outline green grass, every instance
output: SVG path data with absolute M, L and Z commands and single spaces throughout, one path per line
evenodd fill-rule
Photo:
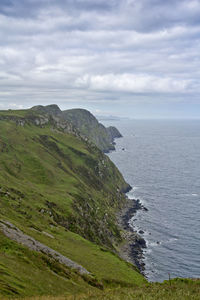
M 64 116 L 65 119 L 71 122 L 79 129 L 82 134 L 86 136 L 103 151 L 113 150 L 115 149 L 111 142 L 111 139 L 109 134 L 106 128 L 101 124 L 99 124 L 95 117 L 90 114 L 87 110 L 81 109 L 72 109 L 63 112 Z
M 86 293 L 82 292 L 75 295 L 70 295 L 64 294 L 58 297 L 45 296 L 43 297 L 35 297 L 31 298 L 33 300 L 135 300 L 133 299 L 142 300 L 199 300 L 200 290 L 200 280 L 196 281 L 185 279 L 175 279 L 171 281 L 171 286 L 168 281 L 161 284 L 155 283 L 149 284 L 145 286 L 138 287 L 126 288 L 119 287 L 115 289 L 105 289 L 104 291 L 98 290 L 88 290 Z M 30 298 L 25 298 L 28 300 Z
M 1 154 L 0 158 L 1 172 L 0 177 L 2 185 L 6 188 L 14 187 L 25 195 L 24 199 L 17 202 L 7 199 L 2 208 L 3 212 L 6 202 L 6 215 L 14 219 L 25 218 L 26 223 L 28 219 L 37 222 L 41 222 L 41 216 L 37 211 L 43 208 L 48 212 L 43 216 L 47 225 L 50 221 L 49 210 L 47 206 L 47 202 L 53 203 L 51 212 L 57 223 L 62 224 L 66 223 L 67 228 L 81 234 L 85 237 L 97 242 L 110 243 L 105 238 L 104 230 L 108 230 L 102 220 L 106 210 L 108 213 L 111 231 L 116 231 L 113 220 L 114 213 L 113 206 L 116 210 L 123 201 L 119 201 L 116 191 L 118 187 L 122 187 L 125 183 L 121 175 L 111 162 L 99 151 L 96 148 L 92 149 L 85 143 L 71 135 L 53 131 L 49 127 L 41 128 L 34 126 L 17 126 L 12 122 L 8 122 L 0 121 L 0 128 L 1 132 L 0 141 L 0 148 Z M 86 214 L 80 220 L 76 220 L 80 213 Z M 103 158 L 106 162 L 106 167 L 100 164 Z M 23 215 L 24 208 L 27 214 L 26 219 Z M 102 232 L 97 232 L 99 227 L 102 227 Z M 102 178 L 97 174 L 101 170 Z M 90 220 L 90 225 L 85 219 Z
M 115 224 L 114 215 L 116 211 L 124 201 L 123 195 L 117 192 L 117 189 L 122 188 L 125 183 L 120 173 L 106 156 L 95 147 L 72 135 L 56 130 L 52 130 L 50 124 L 43 128 L 32 125 L 17 126 L 14 121 L 0 121 L 0 219 L 9 221 L 28 234 L 77 262 L 81 264 L 93 274 L 97 280 L 107 286 L 129 286 L 133 284 L 139 285 L 145 282 L 144 278 L 130 265 L 111 252 L 108 248 L 113 249 L 113 242 L 117 243 L 120 239 L 120 234 Z M 10 275 L 5 278 L 0 289 L 0 293 L 4 293 L 3 287 L 6 283 L 14 287 L 16 274 L 23 274 L 22 282 L 23 290 L 18 289 L 19 295 L 39 295 L 47 293 L 45 288 L 38 288 L 41 283 L 40 276 L 44 277 L 46 281 L 43 285 L 48 287 L 48 280 L 50 285 L 49 294 L 58 294 L 58 288 L 64 284 L 66 277 L 58 284 L 52 282 L 49 269 L 42 265 L 42 269 L 38 268 L 36 262 L 33 269 L 32 258 L 40 265 L 40 257 L 27 249 L 28 256 L 25 263 L 22 259 L 24 249 L 20 246 L 17 252 L 12 251 L 14 243 L 13 241 L 11 249 L 12 254 L 9 259 L 2 244 L 0 246 L 0 264 L 7 267 Z M 70 292 L 80 292 L 79 283 L 70 285 Z M 30 272 L 40 272 L 30 281 Z M 51 234 L 54 238 L 48 237 L 45 232 Z M 90 284 L 83 282 L 90 289 Z M 74 282 L 77 283 L 77 277 Z
M 8 239 L 0 231 L 0 296 L 2 300 L 8 297 L 26 297 L 37 296 L 41 299 L 51 299 L 51 296 L 60 296 L 54 299 L 119 299 L 195 299 L 199 292 L 199 281 L 183 280 L 175 280 L 161 284 L 148 284 L 142 275 L 133 266 L 119 258 L 113 251 L 122 241 L 119 230 L 115 222 L 115 212 L 121 208 L 125 200 L 124 195 L 118 191 L 126 186 L 124 179 L 112 162 L 100 151 L 94 146 L 74 136 L 55 129 L 50 123 L 43 127 L 31 125 L 19 126 L 13 121 L 0 120 L 0 220 L 9 221 L 27 234 L 80 264 L 93 274 L 90 276 L 82 276 L 74 271 L 61 265 L 42 254 L 37 253 Z M 31 112 L 25 111 L 7 111 L 6 115 L 18 117 L 27 117 Z M 6 114 L 0 110 L 0 116 Z
M 0 232 L 0 293 L 3 297 L 10 296 L 19 296 L 21 297 L 31 295 L 46 295 L 44 294 L 58 295 L 62 292 L 63 293 L 70 294 L 79 293 L 88 289 L 88 284 L 83 278 L 71 270 L 64 267 L 54 262 L 53 262 L 44 255 L 31 251 L 25 247 L 21 246 L 5 237 Z
M 200 280 L 195 281 L 188 279 L 175 279 L 171 281 L 171 286 L 169 282 L 159 283 L 155 283 L 144 285 L 139 287 L 135 286 L 131 288 L 127 288 L 119 287 L 114 289 L 108 288 L 102 291 L 98 290 L 90 289 L 85 292 L 83 291 L 74 295 L 68 295 L 64 293 L 57 297 L 47 296 L 28 298 L 24 298 L 27 300 L 135 300 L 133 299 L 140 300 L 199 300 L 200 288 Z
M 121 285 L 128 286 L 134 284 L 139 285 L 146 282 L 146 280 L 136 270 L 133 266 L 122 260 L 119 257 L 103 247 L 97 245 L 81 237 L 81 236 L 69 231 L 66 232 L 63 228 L 53 228 L 47 232 L 54 236 L 54 240 L 41 232 L 33 231 L 27 232 L 38 240 L 48 245 L 54 249 L 59 251 L 66 256 L 82 265 L 89 271 L 93 274 L 106 285 L 114 285 L 112 286 Z
M 6 110 L 0 110 L 0 116 L 12 116 L 25 117 L 23 116 L 27 115 L 28 111 L 26 110 L 10 110 L 4 111 Z

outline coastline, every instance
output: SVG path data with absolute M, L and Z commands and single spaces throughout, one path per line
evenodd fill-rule
M 146 209 L 141 203 L 139 199 L 129 199 L 127 196 L 126 202 L 124 206 L 121 211 L 117 213 L 117 223 L 120 228 L 121 228 L 122 232 L 122 236 L 125 242 L 119 247 L 119 255 L 124 259 L 129 262 L 133 264 L 139 269 L 140 273 L 144 275 L 145 276 L 144 272 L 145 270 L 145 264 L 143 261 L 144 258 L 143 251 L 146 247 L 146 243 L 145 239 L 134 230 L 129 224 L 130 219 L 136 214 L 138 210 L 143 210 L 147 211 L 147 207 Z
M 148 209 L 141 203 L 139 199 L 132 199 L 128 198 L 127 193 L 132 190 L 132 186 L 128 184 L 128 186 L 123 190 L 120 191 L 125 195 L 126 199 L 124 206 L 116 215 L 117 224 L 122 231 L 122 237 L 124 241 L 121 246 L 119 244 L 118 252 L 119 256 L 123 259 L 137 267 L 141 274 L 145 276 L 145 265 L 144 260 L 143 249 L 147 248 L 145 239 L 132 227 L 129 224 L 130 219 L 136 214 L 138 210 L 148 211 Z M 113 142 L 116 146 L 115 138 Z M 121 137 L 116 137 L 119 138 L 123 137 L 121 134 Z M 109 151 L 109 153 L 113 151 Z

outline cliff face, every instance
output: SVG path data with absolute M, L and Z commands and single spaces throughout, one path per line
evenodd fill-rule
M 113 141 L 115 138 L 119 138 L 122 137 L 121 133 L 119 132 L 117 128 L 113 126 L 108 126 L 110 127 L 106 128 L 111 140 Z
M 129 187 L 118 170 L 106 155 L 99 149 L 69 121 L 65 119 L 57 106 L 53 105 L 45 108 L 39 106 L 31 110 L 7 111 L 0 111 L 0 224 L 0 272 L 3 276 L 0 281 L 0 295 L 36 295 L 40 292 L 48 294 L 47 286 L 51 286 L 52 294 L 58 293 L 62 290 L 82 291 L 88 285 L 98 285 L 98 281 L 108 284 L 114 280 L 130 283 L 134 280 L 144 282 L 143 278 L 133 267 L 128 265 L 109 251 L 117 252 L 117 246 L 122 240 L 121 232 L 116 222 L 116 212 L 122 207 L 126 200 L 123 191 Z M 68 265 L 62 265 L 62 261 L 75 262 L 74 266 L 81 266 L 88 271 L 89 276 L 95 273 L 96 278 L 77 278 L 77 273 L 72 271 Z M 34 249 L 38 250 L 38 254 L 31 253 Z M 29 280 L 30 271 L 34 280 Z M 76 282 L 75 287 L 71 282 L 71 280 Z M 21 282 L 17 279 L 20 273 Z M 94 117 L 91 122 L 96 122 Z M 14 237 L 11 242 L 10 237 Z
M 121 137 L 121 135 L 117 129 L 113 127 L 106 128 L 103 124 L 99 123 L 97 119 L 88 111 L 83 109 L 73 109 L 69 110 L 63 111 L 63 115 L 64 119 L 69 121 L 73 124 L 79 129 L 81 133 L 88 137 L 96 146 L 102 150 L 102 151 L 107 152 L 110 150 L 114 150 L 115 148 L 113 144 L 115 138 L 120 137 Z
M 24 126 L 27 125 L 34 125 L 42 127 L 48 126 L 46 125 L 50 124 L 53 128 L 57 129 L 65 131 L 64 132 L 73 134 L 78 137 L 78 136 L 81 137 L 80 133 L 71 122 L 66 121 L 62 119 L 61 114 L 62 114 L 60 110 L 57 105 L 50 105 L 45 107 L 41 106 L 37 106 L 32 109 L 28 110 L 18 110 L 14 111 L 10 110 L 6 111 L 0 111 L 0 120 L 5 121 L 11 121 L 16 123 L 16 125 Z
M 62 111 L 60 109 L 57 105 L 53 104 L 54 105 L 42 106 L 35 106 L 30 110 L 37 112 L 41 114 L 46 114 L 52 117 L 55 121 L 60 122 L 67 122 L 74 126 L 80 132 L 81 136 L 89 139 L 93 143 L 101 150 L 104 152 L 107 152 L 115 149 L 114 144 L 114 139 L 122 136 L 118 130 L 114 127 L 110 127 L 106 128 L 103 124 L 99 123 L 97 119 L 88 111 L 84 109 L 73 109 Z
M 78 118 L 77 114 L 73 123 L 65 117 L 66 112 L 62 113 L 56 104 L 45 107 L 41 106 L 37 106 L 29 110 L 0 112 L 0 119 L 2 131 L 5 132 L 5 139 L 1 135 L 0 146 L 0 151 L 4 152 L 5 149 L 10 149 L 7 154 L 7 159 L 1 161 L 5 168 L 2 172 L 6 172 L 19 180 L 27 180 L 39 182 L 46 185 L 53 183 L 52 190 L 55 183 L 52 181 L 55 173 L 55 179 L 60 177 L 60 182 L 63 182 L 65 175 L 67 181 L 71 180 L 75 183 L 70 186 L 70 190 L 74 186 L 76 193 L 71 193 L 70 197 L 72 201 L 70 213 L 64 214 L 59 203 L 47 201 L 45 205 L 56 223 L 74 231 L 91 240 L 112 247 L 112 240 L 116 238 L 120 240 L 120 235 L 114 220 L 114 213 L 108 210 L 107 206 L 118 208 L 121 206 L 124 200 L 123 191 L 130 187 L 124 180 L 121 174 L 108 157 L 103 154 L 85 135 L 81 133 L 75 125 L 81 126 L 85 120 L 85 129 L 97 123 L 99 129 L 96 138 L 101 141 L 100 132 L 105 130 L 102 124 L 99 125 L 95 118 L 88 112 L 80 112 L 81 117 L 83 114 L 87 120 Z M 12 134 L 6 131 L 7 127 L 12 128 Z M 19 150 L 21 144 L 25 148 L 21 153 Z M 101 189 L 104 193 L 103 199 L 101 199 Z M 5 154 L 1 155 L 2 160 Z M 40 158 L 44 156 L 44 161 Z M 34 146 L 34 150 L 30 149 Z M 13 135 L 15 131 L 16 136 Z
M 134 266 L 122 260 L 117 254 L 123 233 L 116 223 L 116 212 L 121 209 L 126 200 L 123 194 L 129 187 L 118 170 L 108 157 L 92 143 L 69 121 L 64 118 L 62 113 L 56 105 L 46 107 L 38 106 L 31 110 L 11 111 L 0 111 L 0 258 L 0 298 L 15 297 L 13 298 L 47 295 L 77 295 L 81 299 L 84 292 L 91 298 L 98 299 L 97 295 L 103 287 L 116 288 L 117 293 L 124 287 L 131 287 L 133 291 L 141 286 L 142 290 L 139 297 L 143 291 L 146 281 Z M 121 298 L 129 298 L 129 293 L 125 290 Z M 118 133 L 112 129 L 108 129 L 112 137 Z

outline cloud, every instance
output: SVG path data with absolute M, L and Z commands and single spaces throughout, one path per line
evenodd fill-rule
M 0 103 L 0 109 L 4 109 L 2 110 L 9 109 L 24 109 L 24 105 L 13 103 L 5 103 L 7 104 L 3 103 Z
M 103 91 L 115 91 L 137 93 L 182 93 L 186 91 L 190 83 L 185 80 L 178 80 L 166 77 L 162 78 L 144 74 L 107 74 L 105 75 L 97 75 L 93 76 L 85 75 L 82 77 L 77 79 L 75 83 L 76 87 L 80 88 L 84 87 L 92 90 Z
M 200 90 L 200 61 L 199 57 L 200 49 L 200 0 L 170 0 L 166 1 L 156 0 L 109 0 L 12 0 L 1 0 L 0 5 L 0 32 L 1 36 L 0 45 L 0 103 L 31 106 L 37 102 L 69 102 L 81 104 L 87 103 L 110 103 L 117 101 L 121 103 L 124 101 L 159 102 L 161 98 L 168 102 L 181 97 L 185 101 L 186 97 L 190 103 L 197 100 Z

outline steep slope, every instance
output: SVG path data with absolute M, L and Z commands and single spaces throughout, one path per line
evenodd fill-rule
M 122 240 L 120 231 L 115 221 L 115 214 L 126 200 L 122 191 L 129 187 L 116 167 L 96 146 L 85 139 L 79 133 L 69 122 L 58 120 L 50 115 L 42 114 L 37 111 L 25 110 L 21 111 L 0 111 L 0 222 L 11 222 L 24 233 L 84 267 L 93 275 L 86 277 L 62 265 L 46 255 L 37 253 L 19 244 L 15 241 L 11 241 L 0 232 L 0 271 L 2 275 L 0 281 L 0 295 L 25 295 L 46 294 L 48 289 L 49 294 L 57 294 L 63 288 L 63 292 L 76 293 L 93 286 L 97 288 L 108 285 L 112 286 L 119 285 L 143 284 L 145 280 L 136 270 L 133 266 L 120 259 L 116 254 L 116 247 Z M 30 280 L 30 273 L 34 275 Z M 58 275 L 61 279 L 58 284 Z M 39 286 L 41 281 L 44 286 Z
M 97 147 L 99 147 L 102 151 L 107 152 L 110 150 L 114 150 L 115 148 L 113 144 L 115 138 L 117 138 L 121 137 L 121 135 L 118 130 L 114 127 L 110 127 L 106 128 L 105 126 L 98 122 L 98 121 L 89 111 L 82 109 L 70 109 L 72 110 L 67 110 L 62 113 L 64 119 L 69 121 L 73 124 L 79 129 L 81 133 L 88 137 Z
M 10 121 L 1 121 L 1 155 L 2 169 L 1 176 L 6 171 L 7 180 L 12 182 L 14 177 L 19 183 L 26 180 L 31 181 L 32 185 L 39 185 L 38 189 L 43 188 L 48 196 L 49 188 L 60 187 L 65 188 L 66 203 L 72 202 L 73 209 L 69 210 L 66 220 L 62 214 L 62 209 L 55 203 L 51 203 L 50 197 L 45 206 L 54 213 L 54 218 L 58 222 L 65 225 L 68 229 L 72 228 L 83 235 L 92 240 L 111 244 L 107 236 L 112 237 L 112 231 L 115 237 L 119 235 L 117 228 L 113 222 L 113 218 L 109 213 L 109 207 L 113 207 L 118 208 L 122 205 L 124 197 L 120 190 L 124 190 L 128 187 L 122 176 L 112 162 L 99 150 L 93 145 L 82 139 L 75 130 L 67 122 L 55 122 L 51 117 L 36 115 L 30 115 L 30 111 L 25 111 L 23 116 L 19 116 L 14 113 L 11 115 L 1 114 L 0 119 L 6 119 L 10 118 Z M 106 221 L 105 211 L 110 219 L 106 222 L 102 222 L 102 219 Z M 102 191 L 106 195 L 101 199 Z M 91 218 L 92 225 L 88 224 Z M 105 234 L 109 229 L 109 234 Z
M 188 280 L 181 279 L 168 281 L 163 284 L 149 284 L 134 266 L 119 258 L 117 254 L 118 245 L 122 242 L 121 231 L 115 223 L 115 213 L 120 210 L 126 200 L 123 193 L 129 187 L 118 170 L 104 154 L 69 122 L 60 117 L 60 109 L 56 106 L 50 106 L 48 113 L 40 109 L 15 111 L 0 111 L 0 262 L 0 300 L 8 297 L 45 296 L 40 299 L 52 299 L 48 296 L 64 295 L 56 299 L 75 299 L 93 299 L 199 299 L 200 281 Z
M 78 300 L 124 300 L 199 300 L 200 290 L 200 280 L 184 279 L 178 279 L 180 278 L 168 281 L 166 281 L 163 283 L 154 283 L 148 284 L 141 286 L 137 286 L 125 288 L 121 287 L 116 289 L 96 290 L 92 290 L 78 294 L 76 295 L 75 299 Z M 67 293 L 62 296 L 58 297 L 40 297 L 36 300 L 70 300 L 74 299 L 73 296 L 67 296 Z
M 40 106 L 42 105 L 32 107 L 31 110 L 44 115 L 46 114 L 51 116 L 57 121 L 64 121 L 68 122 L 76 128 L 79 132 L 81 136 L 86 138 L 97 146 L 101 150 L 104 152 L 107 152 L 115 149 L 114 144 L 114 139 L 122 136 L 116 127 L 111 126 L 107 128 L 103 125 L 88 111 L 84 109 L 73 109 L 62 111 L 60 109 L 57 105 L 53 104 L 46 106 Z

